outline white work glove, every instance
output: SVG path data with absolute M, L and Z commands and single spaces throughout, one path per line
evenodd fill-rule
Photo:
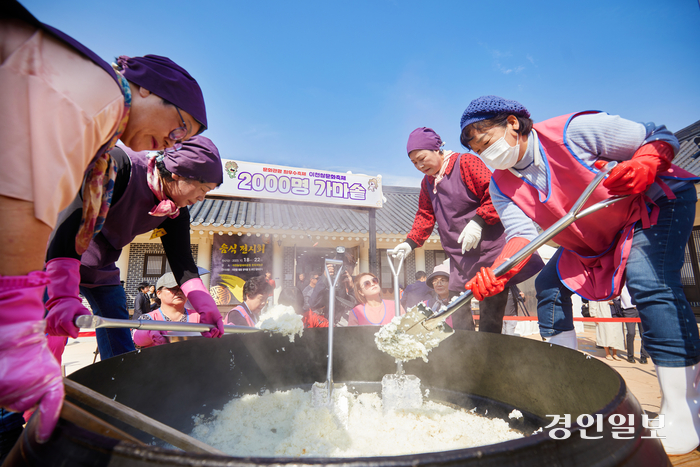
M 471 219 L 459 236 L 458 240 L 462 245 L 462 253 L 463 253 L 476 247 L 480 241 L 482 232 L 482 227 L 478 223 Z
M 394 248 L 393 251 L 392 257 L 396 258 L 398 256 L 402 253 L 405 259 L 412 250 L 411 246 L 406 242 L 403 242 Z

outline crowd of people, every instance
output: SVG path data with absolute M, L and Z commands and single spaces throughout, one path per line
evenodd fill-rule
M 55 427 L 65 394 L 57 350 L 50 352 L 47 335 L 61 342 L 78 335 L 75 318 L 90 313 L 79 296 L 85 297 L 95 315 L 128 320 L 128 309 L 116 262 L 123 248 L 138 235 L 159 228 L 168 233 L 160 237 L 172 272 L 160 278 L 153 289 L 142 283 L 137 300 L 137 319 L 207 323 L 211 328 L 203 337 L 222 337 L 224 322 L 253 327 L 276 286 L 270 275 L 251 278 L 245 283 L 242 302 L 223 317 L 202 281 L 191 252 L 188 208 L 224 181 L 221 159 L 214 142 L 201 135 L 208 127 L 204 96 L 196 80 L 183 68 L 164 56 L 120 57 L 111 65 L 69 36 L 37 20 L 15 0 L 6 1 L 0 19 L 0 141 L 0 218 L 0 402 L 3 424 L 16 432 L 16 413 L 38 409 L 37 442 L 45 442 Z M 666 424 L 657 430 L 668 453 L 683 454 L 700 445 L 700 394 L 696 382 L 700 376 L 700 338 L 695 317 L 682 289 L 680 272 L 693 223 L 699 178 L 672 164 L 680 144 L 664 125 L 638 123 L 602 112 L 578 112 L 535 123 L 524 104 L 496 96 L 482 96 L 470 102 L 460 119 L 460 141 L 467 152 L 459 153 L 444 149 L 441 136 L 426 126 L 410 132 L 406 148 L 409 161 L 423 174 L 418 209 L 410 232 L 394 253 L 406 255 L 423 245 L 436 226 L 449 261 L 405 290 L 399 310 L 421 302 L 437 310 L 468 288 L 481 303 L 479 332 L 501 333 L 509 297 L 517 303 L 512 287 L 538 273 L 536 280 L 538 325 L 544 341 L 576 349 L 571 296 L 574 292 L 592 303 L 606 303 L 621 294 L 625 280 L 630 297 L 623 309 L 639 312 L 644 349 L 654 363 L 663 397 L 660 409 Z M 384 324 L 393 317 L 397 303 L 384 297 L 377 277 L 365 272 L 352 277 L 356 261 L 346 254 L 342 272 L 332 267 L 281 291 L 279 301 L 293 307 L 308 326 Z M 619 195 L 626 198 L 563 229 L 553 240 L 561 246 L 546 266 L 536 253 L 497 277 L 497 268 L 565 214 L 584 189 L 609 161 L 618 163 L 591 196 L 591 202 Z M 142 347 L 166 343 L 164 334 L 154 331 L 130 331 L 123 329 L 97 329 L 97 342 L 103 360 Z M 470 304 L 451 317 L 454 329 L 475 330 Z M 329 323 L 329 275 L 336 283 L 333 323 Z

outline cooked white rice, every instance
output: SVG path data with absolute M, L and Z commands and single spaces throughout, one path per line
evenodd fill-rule
M 190 435 L 232 456 L 291 457 L 356 457 L 401 455 L 459 449 L 495 443 L 522 437 L 522 435 L 510 429 L 506 421 L 488 418 L 431 401 L 424 402 L 422 408 L 384 412 L 381 397 L 375 393 L 355 395 L 348 393 L 349 408 L 347 420 L 326 407 L 314 407 L 311 401 L 311 394 L 300 389 L 244 396 L 233 400 L 209 416 L 199 415 L 195 417 L 196 427 Z
M 295 337 L 297 334 L 301 336 L 303 332 L 303 321 L 301 316 L 297 314 L 291 306 L 275 305 L 261 315 L 256 327 L 263 330 L 279 333 L 289 337 L 290 342 L 294 342 Z

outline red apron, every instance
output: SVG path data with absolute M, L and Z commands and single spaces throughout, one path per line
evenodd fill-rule
M 627 261 L 632 244 L 635 224 L 641 219 L 644 228 L 654 225 L 658 208 L 643 194 L 631 196 L 575 222 L 552 239 L 564 248 L 557 264 L 558 275 L 567 288 L 589 300 L 600 301 L 619 295 Z M 517 177 L 507 170 L 495 170 L 493 179 L 499 190 L 521 208 L 523 212 L 545 230 L 564 216 L 599 171 L 593 167 L 589 167 L 576 157 L 565 145 L 565 134 L 570 121 L 578 115 L 596 113 L 589 111 L 558 117 L 533 125 L 537 132 L 548 179 L 548 193 L 544 196 L 525 180 Z M 586 202 L 584 208 L 597 202 L 611 197 L 608 189 L 601 183 Z M 663 178 L 688 179 L 697 177 L 673 165 L 669 170 L 658 175 Z M 647 207 L 647 200 L 653 207 L 650 213 Z

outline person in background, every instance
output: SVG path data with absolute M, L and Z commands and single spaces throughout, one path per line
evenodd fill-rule
M 492 204 L 489 183 L 491 172 L 479 158 L 472 154 L 459 154 L 442 148 L 443 144 L 441 137 L 431 128 L 421 127 L 411 132 L 407 144 L 407 152 L 410 160 L 418 170 L 424 174 L 419 197 L 419 206 L 411 229 L 405 241 L 394 248 L 395 254 L 402 252 L 407 256 L 413 249 L 422 246 L 432 233 L 436 223 L 442 244 L 450 262 L 450 289 L 453 294 L 463 294 L 465 285 L 482 267 L 491 265 L 502 251 L 505 244 L 504 229 Z M 502 293 L 481 299 L 479 332 L 501 333 L 507 293 Z M 452 318 L 456 329 L 475 330 L 471 315 L 454 314 Z M 533 269 L 524 271 L 518 278 L 513 278 L 512 284 L 524 280 L 538 271 L 533 262 Z
M 304 289 L 309 285 L 310 281 L 306 279 L 306 276 L 303 272 L 298 275 L 296 286 L 303 294 Z
M 304 328 L 324 327 L 328 327 L 328 321 L 326 317 L 324 317 L 322 313 L 318 313 L 311 308 L 310 301 L 312 295 L 317 284 L 320 279 L 320 274 L 313 272 L 311 276 L 309 284 L 304 290 L 303 295 L 304 301 L 303 308 L 305 311 L 303 317 Z
M 359 304 L 350 311 L 348 319 L 348 326 L 381 325 L 389 323 L 395 316 L 395 302 L 392 300 L 386 300 L 382 298 L 382 290 L 377 277 L 371 273 L 361 273 L 354 277 L 354 286 L 355 296 Z M 403 315 L 403 307 L 401 311 Z
M 301 291 L 296 287 L 284 287 L 280 292 L 278 296 L 278 305 L 289 306 L 293 308 L 296 314 L 300 315 L 303 318 L 305 314 L 303 306 L 304 298 Z
M 269 284 L 272 287 L 273 291 L 276 287 L 276 283 L 274 279 L 272 278 L 272 274 L 270 270 L 268 269 L 269 270 L 265 270 L 264 275 L 265 279 Z
M 225 319 L 225 324 L 230 324 L 244 326 L 254 327 L 258 320 L 260 314 L 273 290 L 265 276 L 254 276 L 246 281 L 243 288 L 243 293 L 244 301 L 230 310 Z
M 347 325 L 349 319 L 348 315 L 351 309 L 358 303 L 354 293 L 354 284 L 350 272 L 355 267 L 356 261 L 352 254 L 345 252 L 342 257 L 344 264 L 335 292 L 334 319 L 334 326 L 342 326 Z M 309 302 L 312 310 L 328 319 L 329 289 L 328 279 L 324 274 L 315 287 Z M 335 269 L 332 264 L 328 264 L 327 269 L 331 277 L 331 280 L 335 280 Z
M 320 276 L 318 273 L 312 273 L 308 285 L 304 288 L 303 293 L 304 302 L 303 303 L 303 310 L 310 310 L 311 308 L 310 303 L 310 299 L 317 284 Z
M 624 285 L 620 297 L 620 305 L 622 317 L 627 318 L 638 318 L 639 314 L 633 302 L 626 285 Z M 634 339 L 635 339 L 637 323 L 630 322 L 625 323 L 626 331 L 626 340 L 627 360 L 631 363 L 636 363 L 634 356 Z M 642 339 L 640 350 L 640 358 L 639 362 L 642 364 L 647 364 L 649 356 L 645 349 L 644 343 Z M 640 322 L 640 336 L 642 335 L 641 324 Z
M 276 283 L 274 279 L 272 278 L 272 274 L 270 270 L 268 269 L 264 271 L 264 276 L 271 288 L 271 291 L 268 297 L 267 301 L 268 301 L 267 305 L 272 306 L 274 305 L 274 291 L 276 288 Z
M 508 300 L 505 311 L 505 316 L 518 316 L 519 304 L 524 302 L 525 296 L 515 284 L 507 288 L 508 294 Z M 504 320 L 503 325 L 502 334 L 509 335 L 515 335 L 515 329 L 517 326 L 517 321 L 513 320 Z
M 139 320 L 171 321 L 175 322 L 200 323 L 200 314 L 195 311 L 186 308 L 187 299 L 184 293 L 178 284 L 172 272 L 169 272 L 160 277 L 156 284 L 156 292 L 160 300 L 161 304 L 159 308 L 149 312 L 140 316 Z M 134 330 L 132 334 L 133 338 L 134 344 L 140 348 L 145 348 L 169 343 L 166 337 L 169 331 L 143 330 Z
M 447 307 L 451 300 L 458 295 L 456 292 L 450 291 L 449 287 L 450 279 L 450 268 L 448 260 L 434 267 L 432 274 L 427 277 L 426 284 L 431 290 L 431 294 L 429 298 L 425 303 L 428 307 L 436 313 Z M 475 329 L 471 308 L 471 302 L 463 305 L 451 316 L 444 321 L 449 325 L 453 326 L 453 317 L 457 314 L 463 315 L 461 318 L 463 323 L 468 320 L 471 322 L 471 329 Z
M 87 249 L 81 254 L 76 243 L 79 232 L 83 206 L 80 193 L 70 207 L 62 212 L 59 224 L 53 232 L 46 256 L 46 271 L 61 277 L 61 281 L 47 288 L 47 329 L 50 335 L 77 337 L 78 329 L 73 324 L 76 316 L 89 313 L 77 297 L 79 292 L 88 300 L 95 315 L 118 319 L 128 319 L 125 291 L 119 286 L 119 269 L 115 266 L 123 248 L 137 236 L 157 228 L 165 231 L 160 240 L 173 273 L 190 302 L 198 312 L 203 323 L 216 325 L 211 331 L 202 334 L 206 337 L 218 337 L 223 335 L 223 322 L 217 306 L 199 276 L 190 245 L 190 221 L 188 207 L 203 199 L 207 193 L 223 182 L 223 169 L 218 150 L 210 139 L 198 135 L 182 143 L 178 152 L 149 153 L 132 151 L 122 146 L 112 149 L 110 153 L 117 171 L 113 195 L 103 227 L 99 234 L 88 240 Z M 134 345 L 129 330 L 124 328 L 105 329 L 101 327 L 95 331 L 102 360 L 134 350 Z
M 403 308 L 409 310 L 414 306 L 429 299 L 432 292 L 426 283 L 427 275 L 424 271 L 417 271 L 415 274 L 415 282 L 407 286 L 404 291 L 400 301 Z
M 460 121 L 462 145 L 476 152 L 495 169 L 491 181 L 491 196 L 506 230 L 511 252 L 518 251 L 538 234 L 534 222 L 543 229 L 550 227 L 568 211 L 597 174 L 612 161 L 617 163 L 587 200 L 588 205 L 618 195 L 627 197 L 604 209 L 578 220 L 552 238 L 560 247 L 536 279 L 540 335 L 549 342 L 576 348 L 571 296 L 574 292 L 591 301 L 605 301 L 620 294 L 624 276 L 643 323 L 645 348 L 654 361 L 663 398 L 659 413 L 665 416 L 665 426 L 656 430 L 668 454 L 685 454 L 700 445 L 700 389 L 695 383 L 700 375 L 700 337 L 695 317 L 683 291 L 681 272 L 685 259 L 685 249 L 693 227 L 697 197 L 694 185 L 699 178 L 671 163 L 679 147 L 678 139 L 665 126 L 652 123 L 639 123 L 597 111 L 578 112 L 553 118 L 540 123 L 533 123 L 528 110 L 518 102 L 495 96 L 483 96 L 471 101 Z M 493 270 L 508 257 L 503 255 L 489 268 L 484 268 L 469 286 L 477 297 L 501 293 L 510 272 L 497 278 Z
M 39 425 L 35 436 L 39 443 L 48 439 L 58 419 L 64 395 L 61 370 L 47 346 L 44 323 L 45 313 L 43 298 L 45 290 L 65 287 L 66 273 L 48 267 L 44 271 L 46 246 L 61 211 L 68 206 L 87 180 L 82 198 L 87 207 L 81 220 L 80 235 L 72 239 L 84 246 L 100 229 L 112 195 L 115 167 L 107 152 L 119 140 L 136 151 L 169 149 L 205 130 L 207 123 L 203 95 L 196 81 L 183 69 L 165 57 L 150 55 L 142 57 L 119 57 L 115 69 L 78 41 L 37 19 L 15 0 L 7 0 L 2 3 L 0 20 L 0 112 L 0 214 L 0 350 L 0 406 L 15 411 L 26 411 L 38 405 Z
M 596 345 L 604 348 L 606 355 L 606 359 L 610 361 L 617 361 L 621 360 L 617 355 L 617 350 L 624 350 L 624 343 L 622 329 L 619 322 L 596 322 Z M 592 318 L 610 318 L 617 317 L 617 306 L 613 300 L 607 301 L 589 301 L 589 312 Z
M 150 302 L 148 295 L 148 291 L 151 287 L 148 282 L 141 282 L 138 287 L 138 293 L 134 301 L 134 311 L 132 317 L 133 320 L 137 320 L 141 315 L 149 313 L 151 311 Z
M 148 290 L 148 296 L 150 304 L 150 310 L 152 311 L 160 306 L 160 304 L 157 299 L 157 296 L 155 292 L 155 286 L 151 285 Z

